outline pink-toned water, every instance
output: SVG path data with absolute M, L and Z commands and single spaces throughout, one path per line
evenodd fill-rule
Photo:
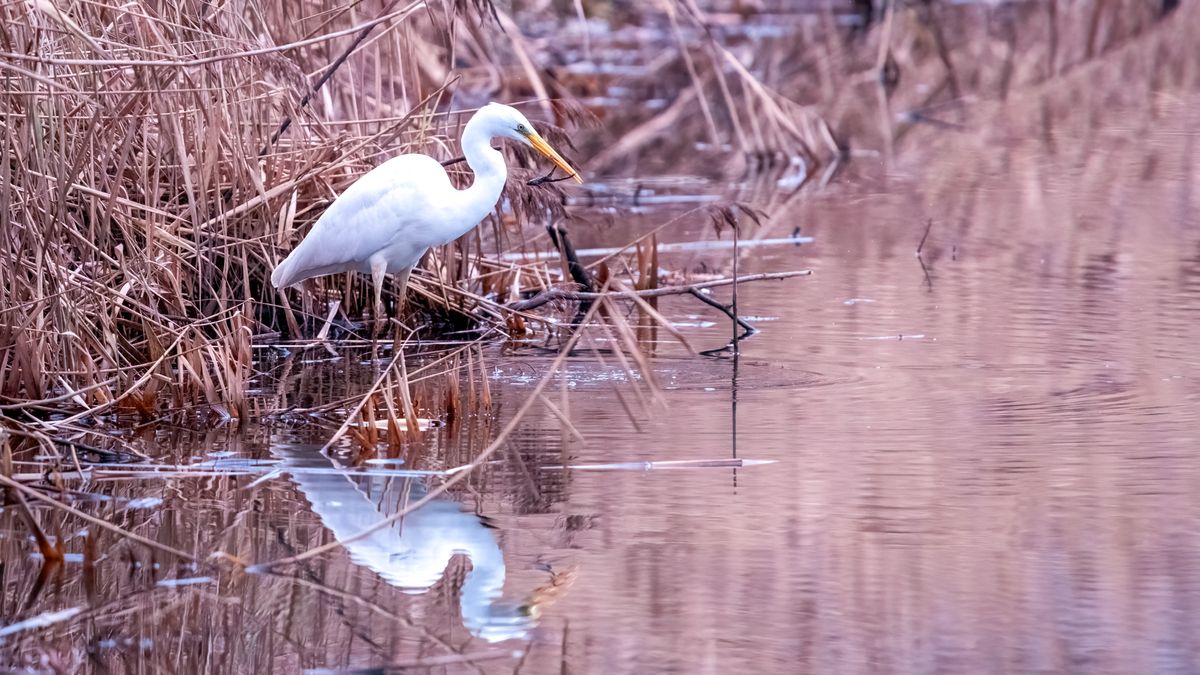
M 1102 121 L 1097 134 L 1019 135 L 1002 149 L 968 140 L 939 141 L 883 170 L 872 164 L 821 192 L 765 197 L 774 225 L 747 236 L 784 238 L 798 226 L 814 243 L 744 249 L 740 273 L 811 268 L 814 276 L 740 287 L 740 310 L 763 331 L 743 344 L 739 359 L 694 357 L 665 339 L 651 361 L 665 405 L 641 407 L 623 370 L 584 355 L 568 361 L 564 390 L 579 441 L 545 408 L 526 419 L 488 467 L 443 501 L 374 536 L 275 575 L 189 567 L 89 527 L 99 557 L 86 574 L 80 561 L 89 532 L 74 518 L 40 509 L 41 527 L 65 541 L 66 567 L 40 584 L 34 545 L 15 506 L 0 512 L 0 625 L 6 662 L 67 671 L 291 673 L 307 669 L 377 669 L 422 661 L 435 672 L 1165 673 L 1200 672 L 1200 242 L 1195 109 L 1179 99 L 1132 139 L 1118 119 Z M 409 449 L 407 464 L 370 464 L 372 476 L 354 478 L 316 451 L 331 430 L 289 418 L 202 434 L 158 426 L 132 439 L 161 463 L 258 460 L 269 466 L 240 476 L 105 479 L 77 485 L 78 507 L 151 539 L 202 557 L 219 550 L 251 563 L 279 559 L 360 530 L 415 499 L 433 481 L 385 474 L 386 469 L 440 469 L 465 463 L 488 444 L 551 362 L 532 351 L 492 345 L 483 352 L 498 415 L 435 428 Z M 307 366 L 265 357 L 257 386 L 303 408 L 362 391 L 376 371 L 360 354 Z M 729 335 L 728 321 L 692 298 L 672 298 L 659 306 L 697 348 L 719 347 Z M 575 227 L 580 246 L 620 245 L 685 208 L 667 199 L 607 228 Z M 561 465 L 736 458 L 776 462 L 737 469 L 562 471 Z M 670 269 L 727 269 L 727 251 L 664 256 Z M 708 217 L 698 213 L 662 236 L 670 242 L 712 238 Z M 726 194 L 730 186 L 696 185 L 693 194 Z M 33 617 L 58 619 L 50 627 L 19 626 Z

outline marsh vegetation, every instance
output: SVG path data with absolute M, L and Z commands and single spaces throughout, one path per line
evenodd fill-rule
M 1129 0 L 1066 3 L 868 3 L 378 2 L 118 3 L 43 0 L 0 7 L 0 484 L 0 666 L 51 672 L 293 672 L 304 669 L 629 672 L 640 670 L 932 670 L 1163 671 L 1194 666 L 1194 582 L 1200 551 L 1192 537 L 1197 350 L 1196 114 L 1195 8 Z M 277 293 L 268 275 L 338 193 L 381 160 L 404 151 L 429 153 L 467 182 L 456 143 L 468 114 L 491 99 L 518 104 L 589 181 L 581 187 L 538 181 L 548 167 L 509 146 L 510 181 L 498 210 L 471 234 L 430 254 L 411 282 L 408 301 L 380 340 L 370 339 L 370 279 L 340 274 Z

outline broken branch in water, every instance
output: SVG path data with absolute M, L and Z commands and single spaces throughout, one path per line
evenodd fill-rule
M 638 291 L 620 290 L 598 293 L 553 289 L 541 293 L 529 299 L 508 304 L 505 308 L 515 311 L 526 311 L 557 300 L 578 301 L 583 306 L 601 298 L 612 299 L 627 298 L 641 302 L 643 298 L 671 295 L 690 295 L 721 311 L 745 331 L 740 335 L 735 335 L 731 343 L 718 349 L 701 351 L 701 355 L 714 356 L 727 351 L 739 340 L 752 336 L 759 331 L 754 326 L 738 316 L 734 305 L 725 305 L 705 295 L 702 289 L 731 285 L 736 289 L 736 285 L 743 282 L 787 278 L 812 275 L 811 269 L 787 272 L 758 274 L 732 277 L 679 286 L 663 287 Z
M 553 223 L 547 226 L 547 231 L 554 245 L 560 252 L 561 258 L 565 263 L 567 272 L 577 285 L 582 293 L 592 293 L 595 287 L 592 276 L 581 263 L 570 240 L 567 230 L 561 223 Z M 584 300 L 580 303 L 572 323 L 579 324 L 580 320 L 590 309 L 592 304 L 592 300 Z
M 713 307 L 721 311 L 743 328 L 744 332 L 740 335 L 734 337 L 734 343 L 758 333 L 758 329 L 737 315 L 734 305 L 725 305 L 705 295 L 699 290 L 695 288 L 689 288 L 688 291 L 692 296 Z
M 924 246 L 931 230 L 933 223 L 932 217 L 927 221 L 927 226 L 921 239 L 916 250 L 918 258 L 921 254 Z
M 927 266 L 922 256 L 922 251 L 933 225 L 933 221 L 931 217 L 928 221 L 927 226 L 916 250 L 916 256 L 921 267 L 927 287 L 932 291 L 932 280 Z
M 693 291 L 755 281 L 778 280 L 801 276 L 811 276 L 812 270 L 798 270 L 786 272 L 753 274 L 739 277 L 731 277 L 677 286 L 662 287 L 637 291 L 612 291 L 601 293 L 572 291 L 563 289 L 551 289 L 526 300 L 517 301 L 504 305 L 506 309 L 514 311 L 525 311 L 559 300 L 576 301 L 595 300 L 603 298 L 616 299 L 637 297 L 642 298 L 689 294 Z

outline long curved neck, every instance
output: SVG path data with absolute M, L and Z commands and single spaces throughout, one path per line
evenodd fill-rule
M 463 208 L 471 217 L 464 219 L 470 222 L 459 236 L 472 228 L 491 212 L 499 199 L 507 178 L 507 170 L 502 154 L 490 146 L 492 135 L 478 114 L 466 124 L 461 141 L 463 152 L 468 165 L 474 173 L 474 180 L 471 186 L 463 191 Z

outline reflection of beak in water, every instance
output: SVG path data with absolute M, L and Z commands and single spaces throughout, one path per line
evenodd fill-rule
M 441 580 L 453 555 L 465 554 L 473 566 L 461 585 L 460 604 L 463 623 L 472 634 L 491 642 L 523 637 L 534 626 L 536 609 L 528 604 L 500 601 L 506 573 L 503 556 L 492 530 L 476 514 L 465 512 L 453 500 L 435 500 L 391 525 L 345 545 L 353 561 L 374 571 L 389 583 L 411 593 L 423 593 Z M 340 542 L 389 517 L 428 492 L 421 478 L 385 476 L 368 477 L 327 471 L 337 463 L 310 446 L 275 446 L 271 453 L 283 460 L 280 469 L 323 469 L 322 473 L 298 470 L 290 474 L 321 520 Z

